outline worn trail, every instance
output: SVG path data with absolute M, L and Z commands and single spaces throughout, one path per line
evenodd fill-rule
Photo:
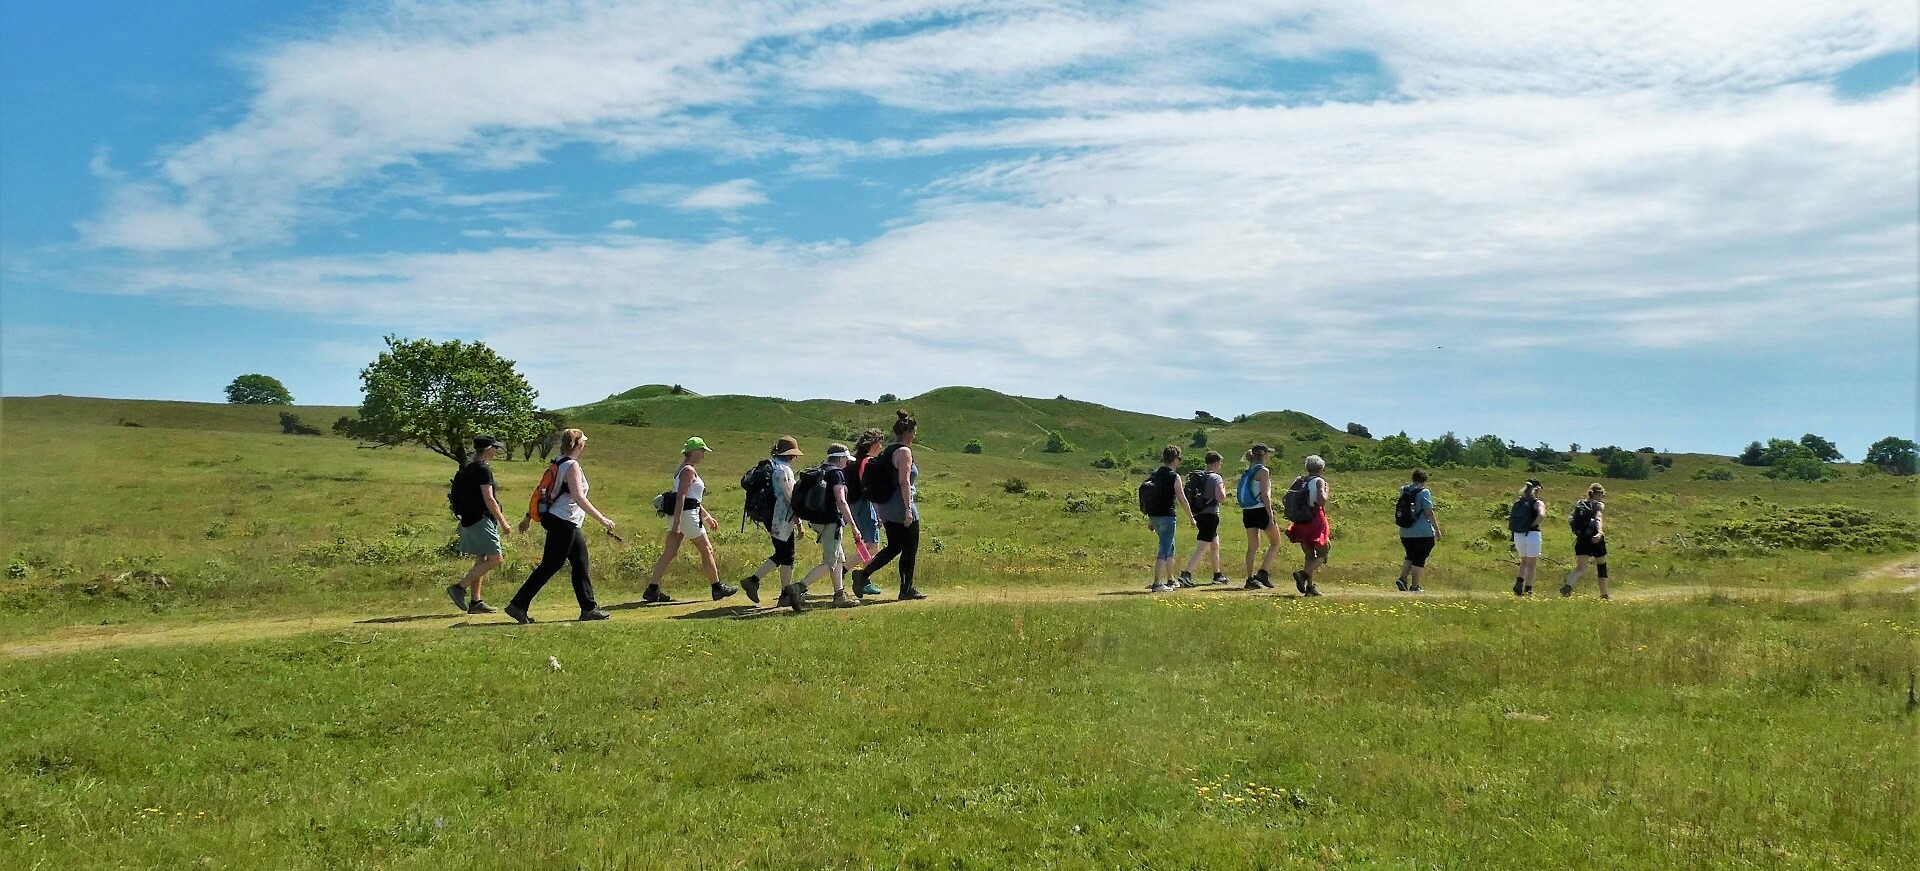
M 180 625 L 77 625 L 28 638 L 0 642 L 0 658 L 40 657 L 109 648 L 242 642 L 312 633 L 449 630 L 484 624 L 512 622 L 502 614 L 473 617 L 452 613 L 397 614 L 336 613 L 320 615 L 222 620 Z M 843 615 L 856 619 L 863 610 L 1019 604 L 1092 603 L 1152 595 L 1178 599 L 1225 600 L 1240 598 L 1298 599 L 1291 589 L 1256 592 L 1242 590 L 1236 585 L 1154 594 L 1134 589 L 1119 590 L 1074 586 L 955 586 L 932 590 L 932 598 L 918 602 L 899 602 L 888 596 L 851 610 L 831 609 L 824 597 L 815 596 L 808 616 Z M 1920 594 L 1920 557 L 1910 557 L 1864 573 L 1849 584 L 1831 590 L 1782 590 L 1696 586 L 1653 587 L 1617 592 L 1614 600 L 1625 603 L 1683 602 L 1709 596 L 1773 602 L 1812 602 L 1865 593 Z M 769 612 L 738 595 L 718 603 L 704 599 L 655 605 L 634 601 L 606 606 L 616 614 L 615 623 L 662 620 L 693 615 L 742 617 Z M 1327 586 L 1325 599 L 1405 599 L 1411 596 L 1382 586 Z M 1433 590 L 1419 595 L 1424 599 L 1496 601 L 1512 597 L 1503 590 Z M 535 618 L 549 624 L 570 623 L 571 604 L 535 610 Z M 1535 593 L 1537 599 L 1558 600 L 1550 585 Z M 1582 583 L 1580 596 L 1590 598 L 1595 592 L 1590 578 Z

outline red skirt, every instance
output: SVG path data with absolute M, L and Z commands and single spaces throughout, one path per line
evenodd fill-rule
M 1322 547 L 1328 546 L 1330 539 L 1330 526 L 1324 507 L 1316 510 L 1315 519 L 1302 523 L 1290 523 L 1285 533 L 1288 540 L 1300 544 Z

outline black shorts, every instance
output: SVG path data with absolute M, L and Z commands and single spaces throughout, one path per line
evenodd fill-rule
M 1273 521 L 1270 509 L 1266 507 L 1247 509 L 1242 510 L 1244 528 L 1255 530 L 1264 530 L 1273 526 Z
M 1194 517 L 1197 527 L 1196 540 L 1203 543 L 1213 542 L 1217 539 L 1220 517 L 1218 513 L 1209 512 L 1199 514 Z
M 792 567 L 795 563 L 795 549 L 798 536 L 797 531 L 787 540 L 772 538 L 773 552 L 769 559 L 775 566 Z
M 1435 546 L 1436 542 L 1436 537 L 1401 537 L 1406 561 L 1415 567 L 1424 568 L 1427 560 Z
M 1576 539 L 1574 551 L 1576 556 L 1586 556 L 1596 558 L 1605 558 L 1608 554 L 1607 546 L 1605 538 L 1597 538 L 1582 537 Z

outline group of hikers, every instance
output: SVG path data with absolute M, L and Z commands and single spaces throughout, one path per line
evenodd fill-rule
M 875 573 L 892 563 L 898 567 L 900 600 L 926 599 L 914 586 L 920 531 L 915 495 L 918 472 L 912 452 L 918 421 L 902 410 L 893 424 L 891 441 L 880 429 L 865 430 L 852 447 L 832 442 L 821 466 L 796 471 L 794 461 L 806 455 L 795 437 L 783 435 L 741 481 L 747 499 L 742 517 L 763 527 L 771 542 L 771 555 L 737 586 L 722 582 L 709 533 L 720 525 L 704 501 L 708 489 L 699 468 L 712 450 L 699 435 L 686 439 L 671 488 L 654 499 L 655 512 L 667 519 L 666 540 L 641 599 L 647 603 L 673 603 L 660 582 L 683 546 L 690 542 L 700 557 L 715 602 L 740 593 L 760 605 L 762 583 L 776 576 L 781 587 L 775 605 L 805 611 L 809 587 L 823 578 L 831 578 L 834 607 L 853 607 L 884 592 L 871 581 Z M 576 428 L 561 431 L 557 453 L 533 493 L 517 531 L 525 533 L 537 520 L 546 536 L 541 560 L 504 609 L 495 609 L 481 598 L 485 576 L 503 563 L 502 539 L 514 531 L 504 516 L 490 462 L 507 446 L 487 435 L 474 439 L 475 453 L 451 481 L 448 499 L 461 524 L 456 549 L 476 559 L 463 579 L 445 589 L 456 608 L 470 615 L 503 612 L 521 624 L 536 622 L 527 612 L 540 589 L 564 566 L 569 568 L 582 622 L 609 619 L 594 597 L 584 525 L 590 517 L 618 541 L 615 522 L 591 504 L 589 482 L 579 460 L 590 439 Z M 796 551 L 803 523 L 811 527 L 821 548 L 820 562 L 796 580 Z M 862 564 L 850 568 L 843 544 L 849 535 Z
M 654 498 L 655 512 L 667 519 L 665 543 L 641 598 L 645 603 L 672 603 L 661 582 L 673 560 L 689 542 L 696 549 L 715 602 L 740 593 L 760 605 L 762 584 L 778 577 L 776 606 L 805 611 L 811 585 L 830 578 L 833 607 L 853 607 L 884 592 L 872 582 L 876 572 L 897 562 L 899 600 L 925 599 L 913 584 L 921 533 L 914 492 L 919 473 L 912 453 L 918 423 L 908 412 L 899 411 L 891 435 L 869 428 L 851 446 L 832 442 L 821 465 L 797 470 L 793 462 L 806 455 L 795 437 L 783 435 L 741 481 L 745 497 L 742 524 L 752 520 L 768 534 L 772 553 L 736 586 L 722 582 L 710 535 L 720 523 L 705 503 L 707 487 L 699 468 L 712 450 L 699 435 L 686 439 L 671 488 Z M 1304 565 L 1291 574 L 1298 595 L 1320 596 L 1314 575 L 1327 564 L 1332 533 L 1326 510 L 1332 496 L 1323 458 L 1311 455 L 1276 503 L 1267 444 L 1254 444 L 1233 493 L 1247 536 L 1244 589 L 1269 589 L 1282 534 L 1300 547 Z M 1213 585 L 1231 585 L 1222 568 L 1218 525 L 1228 496 L 1219 452 L 1207 451 L 1203 467 L 1180 480 L 1181 447 L 1168 444 L 1158 465 L 1139 486 L 1139 508 L 1157 537 L 1151 592 L 1197 587 L 1192 574 L 1204 558 L 1210 561 Z M 568 567 L 582 621 L 609 619 L 594 597 L 584 525 L 590 517 L 616 539 L 615 522 L 593 505 L 581 458 L 590 439 L 578 429 L 566 429 L 517 529 L 524 534 L 537 521 L 546 535 L 541 559 L 503 611 L 520 624 L 535 622 L 527 612 L 539 591 L 564 566 Z M 503 563 L 502 539 L 514 531 L 504 516 L 490 463 L 507 445 L 484 435 L 474 440 L 475 453 L 451 481 L 448 499 L 461 524 L 456 549 L 476 559 L 462 580 L 445 588 L 455 607 L 470 615 L 497 612 L 481 598 L 485 576 Z M 1395 520 L 1405 555 L 1395 588 L 1418 594 L 1427 562 L 1441 534 L 1426 471 L 1415 469 L 1396 502 Z M 1569 596 L 1591 560 L 1596 567 L 1601 598 L 1610 598 L 1601 485 L 1595 482 L 1569 515 L 1577 564 L 1564 578 L 1560 593 Z M 1538 480 L 1528 480 L 1509 512 L 1509 528 L 1519 561 L 1513 591 L 1517 597 L 1531 594 L 1542 545 L 1540 525 L 1548 513 Z M 803 524 L 811 528 L 820 546 L 820 561 L 796 579 L 796 552 Z M 1177 575 L 1175 538 L 1180 512 L 1196 530 L 1197 545 Z M 861 564 L 850 566 L 844 546 L 848 537 Z
M 1244 454 L 1246 468 L 1240 473 L 1234 495 L 1247 535 L 1244 590 L 1273 589 L 1270 578 L 1282 534 L 1300 547 L 1304 565 L 1291 575 L 1300 596 L 1320 596 L 1313 574 L 1328 563 L 1331 531 L 1326 509 L 1333 492 L 1325 478 L 1326 463 L 1319 455 L 1304 458 L 1304 473 L 1290 483 L 1275 506 L 1272 473 L 1265 464 L 1274 452 L 1267 444 L 1255 444 Z M 1222 571 L 1219 535 L 1220 512 L 1229 495 L 1221 472 L 1222 454 L 1207 451 L 1203 468 L 1190 472 L 1182 485 L 1177 469 L 1184 453 L 1178 445 L 1169 445 L 1161 452 L 1161 464 L 1142 481 L 1138 490 L 1139 508 L 1158 537 L 1153 578 L 1146 588 L 1154 593 L 1201 586 L 1192 575 L 1203 559 L 1210 560 L 1213 586 L 1233 583 Z M 1395 520 L 1405 555 L 1395 589 L 1419 594 L 1428 560 L 1441 534 L 1426 470 L 1415 469 L 1396 500 Z M 1569 526 L 1575 537 L 1575 566 L 1562 581 L 1560 595 L 1569 597 L 1591 561 L 1596 568 L 1601 599 L 1610 599 L 1604 520 L 1604 486 L 1594 482 L 1569 515 Z M 1541 481 L 1528 479 L 1509 511 L 1509 529 L 1519 562 L 1513 592 L 1517 596 L 1530 596 L 1542 546 L 1541 522 L 1547 515 L 1547 504 L 1541 497 Z M 1178 514 L 1183 512 L 1196 532 L 1196 544 L 1184 567 L 1175 575 Z

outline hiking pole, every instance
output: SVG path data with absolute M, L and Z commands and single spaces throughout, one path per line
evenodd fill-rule
M 624 539 L 610 530 L 604 530 L 607 536 L 617 542 L 623 544 L 625 543 Z

